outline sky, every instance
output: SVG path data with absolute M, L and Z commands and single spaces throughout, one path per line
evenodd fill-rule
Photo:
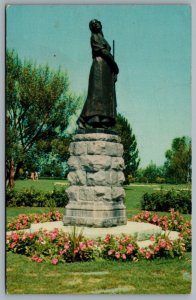
M 15 49 L 21 59 L 28 59 L 39 64 L 47 64 L 54 69 L 60 68 L 68 72 L 71 90 L 77 94 L 84 93 L 88 88 L 88 78 L 92 60 L 91 55 L 89 21 L 95 18 L 102 22 L 104 36 L 112 47 L 112 40 L 115 40 L 115 58 L 120 70 L 116 87 L 118 111 L 127 118 L 136 136 L 141 161 L 140 166 L 144 167 L 152 161 L 158 165 L 162 165 L 165 160 L 165 153 L 171 146 L 174 137 L 191 136 L 191 8 L 187 5 L 103 5 L 12 5 L 7 8 L 6 20 L 7 26 L 6 43 L 8 49 Z

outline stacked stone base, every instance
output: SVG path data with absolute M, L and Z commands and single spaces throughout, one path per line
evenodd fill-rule
M 124 169 L 124 162 L 122 157 L 123 153 L 123 147 L 118 136 L 110 134 L 100 133 L 90 133 L 88 134 L 76 134 L 70 146 L 70 158 L 68 162 L 70 169 L 68 179 L 70 183 L 70 187 L 66 190 L 69 200 L 69 202 L 65 209 L 64 224 L 67 225 L 71 225 L 75 224 L 80 226 L 109 227 L 126 224 L 127 222 L 125 205 L 123 203 L 125 195 L 122 185 L 124 180 L 123 167 Z

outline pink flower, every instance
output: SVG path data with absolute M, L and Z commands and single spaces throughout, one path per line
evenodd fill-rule
M 50 238 L 52 241 L 56 239 L 57 235 L 56 232 L 51 232 L 50 234 Z
M 148 259 L 151 257 L 151 253 L 149 252 L 147 252 L 145 257 Z
M 19 236 L 15 233 L 14 232 L 11 236 L 12 240 L 14 241 L 18 241 L 19 240 Z
M 15 248 L 16 244 L 16 242 L 14 242 L 10 244 L 10 248 L 12 249 Z
M 151 235 L 150 238 L 151 241 L 154 241 L 155 240 L 155 236 L 153 235 Z
M 159 250 L 160 252 L 160 247 L 158 245 L 154 247 L 154 250 L 158 252 Z
M 16 231 L 17 230 L 21 229 L 22 225 L 19 223 L 17 223 L 15 227 L 16 227 Z
M 130 254 L 133 252 L 134 248 L 135 247 L 131 244 L 128 244 L 127 248 L 127 252 L 125 253 Z
M 80 242 L 79 244 L 79 248 L 82 252 L 85 248 L 86 250 L 86 244 L 82 242 Z
M 36 255 L 33 255 L 31 258 L 32 261 L 38 262 L 38 263 L 43 261 L 43 259 Z
M 34 234 L 30 233 L 29 236 L 29 237 L 31 240 L 34 236 Z
M 87 247 L 92 248 L 94 245 L 94 241 L 92 240 L 88 240 L 87 243 Z
M 125 254 L 122 254 L 122 259 L 125 260 L 127 259 L 125 258 L 127 258 Z
M 70 249 L 69 248 L 69 244 L 67 243 L 65 243 L 64 248 L 66 250 Z
M 107 234 L 104 240 L 105 243 L 109 243 L 109 242 L 111 238 L 112 237 L 108 234 Z
M 57 265 L 58 263 L 58 259 L 57 258 L 53 258 L 51 261 L 51 262 L 53 265 Z
M 108 255 L 112 255 L 114 251 L 115 250 L 110 249 L 108 252 Z
M 120 258 L 120 254 L 121 253 L 117 252 L 116 251 L 115 256 L 118 260 Z
M 123 246 L 122 245 L 118 245 L 118 249 L 121 250 L 123 249 Z
M 59 254 L 62 256 L 66 251 L 67 250 L 60 250 Z
M 167 244 L 165 240 L 161 240 L 159 241 L 159 245 L 161 248 L 165 248 Z
M 159 216 L 158 215 L 154 215 L 154 218 L 153 216 L 152 220 L 155 224 L 159 219 Z
M 139 251 L 142 255 L 143 254 L 145 253 L 145 249 L 144 248 L 140 248 Z

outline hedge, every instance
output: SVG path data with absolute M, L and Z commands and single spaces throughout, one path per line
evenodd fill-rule
M 141 207 L 143 210 L 158 211 L 166 211 L 166 212 L 173 208 L 173 209 L 182 213 L 186 213 L 191 214 L 191 190 L 175 190 L 174 189 L 167 191 L 163 191 L 163 190 L 152 193 L 145 193 L 143 196 L 141 203 Z
M 58 190 L 54 189 L 52 192 L 48 192 L 36 191 L 32 188 L 30 189 L 25 189 L 18 191 L 12 189 L 8 189 L 6 192 L 6 206 L 9 207 L 19 207 L 23 206 L 34 207 L 64 207 L 68 202 L 68 198 L 66 194 L 64 189 Z

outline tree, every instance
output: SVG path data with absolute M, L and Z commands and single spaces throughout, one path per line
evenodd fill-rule
M 171 149 L 167 150 L 165 154 L 166 158 L 165 166 L 166 172 L 166 177 L 167 181 L 175 183 L 186 183 L 191 181 L 191 166 L 192 156 L 191 143 L 191 139 L 188 137 L 182 136 L 184 137 L 180 137 L 173 139 Z
M 66 73 L 60 70 L 56 71 L 50 70 L 48 66 L 38 66 L 28 61 L 23 62 L 19 59 L 17 54 L 13 51 L 8 50 L 6 54 L 6 156 L 7 176 L 11 174 L 10 169 L 11 164 L 16 176 L 24 161 L 35 148 L 38 143 L 47 140 L 48 143 L 53 140 L 65 137 L 65 130 L 68 125 L 70 116 L 76 112 L 79 97 L 74 96 L 69 92 L 68 77 Z M 7 178 L 9 186 L 13 187 L 13 182 Z
M 123 143 L 124 150 L 123 159 L 124 157 L 125 167 L 124 172 L 126 183 L 128 180 L 128 175 L 136 176 L 135 175 L 137 170 L 140 162 L 140 160 L 138 156 L 139 152 L 137 148 L 137 144 L 135 135 L 133 133 L 130 125 L 128 121 L 125 117 L 118 113 L 116 123 L 114 130 L 117 132 L 121 139 L 122 145 Z
M 164 181 L 165 171 L 163 166 L 157 166 L 152 160 L 149 165 L 143 170 L 143 177 L 146 178 L 148 183 L 154 183 L 158 181 L 159 182 Z

